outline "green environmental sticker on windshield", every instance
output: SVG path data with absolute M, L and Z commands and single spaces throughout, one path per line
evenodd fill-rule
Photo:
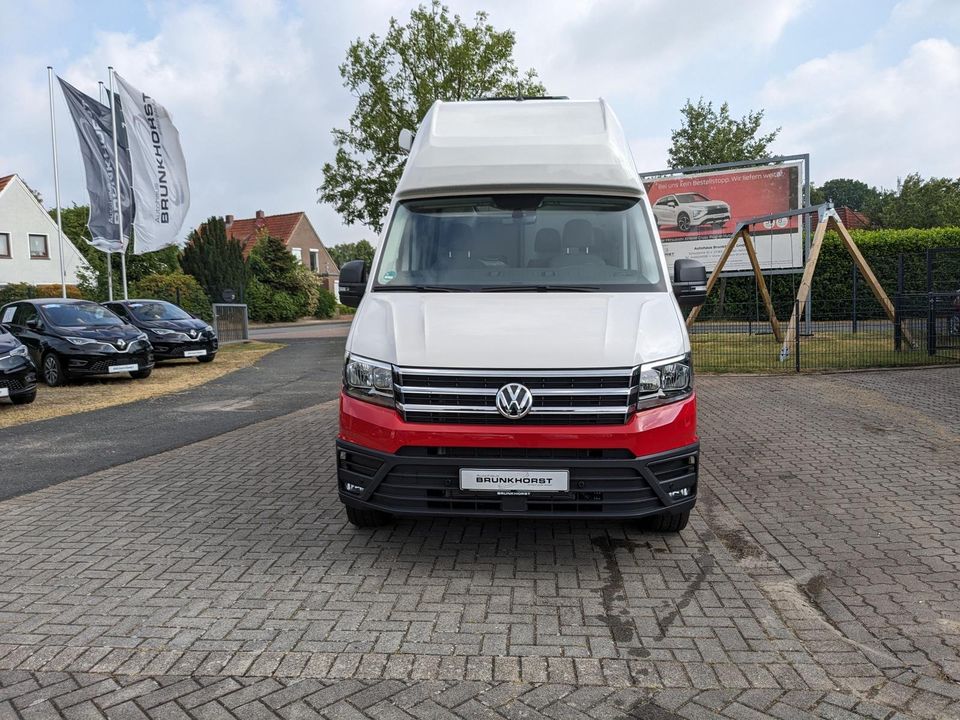
M 391 270 L 384 273 L 382 279 L 383 282 L 390 282 L 396 277 L 397 273 Z

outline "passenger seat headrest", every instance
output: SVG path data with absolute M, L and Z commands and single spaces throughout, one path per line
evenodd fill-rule
M 564 227 L 563 236 L 563 246 L 568 249 L 572 248 L 576 248 L 587 251 L 592 246 L 594 233 L 592 223 L 583 219 L 574 219 L 567 222 Z

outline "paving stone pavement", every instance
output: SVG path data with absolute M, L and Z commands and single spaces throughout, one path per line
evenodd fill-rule
M 957 671 L 960 596 L 960 465 L 957 461 L 959 374 L 953 369 L 847 375 L 756 378 L 700 377 L 704 498 L 688 529 L 676 537 L 645 533 L 621 523 L 424 520 L 366 532 L 350 528 L 335 496 L 332 461 L 337 405 L 326 404 L 0 503 L 0 719 L 64 718 L 442 717 L 827 718 L 960 717 Z

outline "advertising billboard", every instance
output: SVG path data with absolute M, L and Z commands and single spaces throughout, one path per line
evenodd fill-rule
M 708 272 L 712 271 L 738 223 L 749 218 L 799 209 L 802 196 L 802 162 L 643 179 L 670 267 L 677 258 L 690 258 L 703 263 Z M 750 229 L 761 268 L 767 270 L 797 269 L 803 267 L 802 218 L 798 216 L 752 225 Z M 743 244 L 739 243 L 722 270 L 727 271 L 749 270 L 751 266 Z

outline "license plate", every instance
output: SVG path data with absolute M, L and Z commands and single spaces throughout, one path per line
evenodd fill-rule
M 5 388 L 0 388 L 0 398 L 8 397 L 9 395 L 9 389 L 4 387 Z
M 109 373 L 134 372 L 138 370 L 139 368 L 137 364 L 125 364 L 123 365 L 117 365 L 109 367 L 108 370 Z
M 569 489 L 569 470 L 560 470 L 544 471 L 538 470 L 460 469 L 460 485 L 462 490 L 516 493 L 547 492 L 563 492 Z
M 190 350 L 184 351 L 183 356 L 186 357 L 197 357 L 204 356 L 208 353 L 205 349 L 199 349 L 197 350 Z

